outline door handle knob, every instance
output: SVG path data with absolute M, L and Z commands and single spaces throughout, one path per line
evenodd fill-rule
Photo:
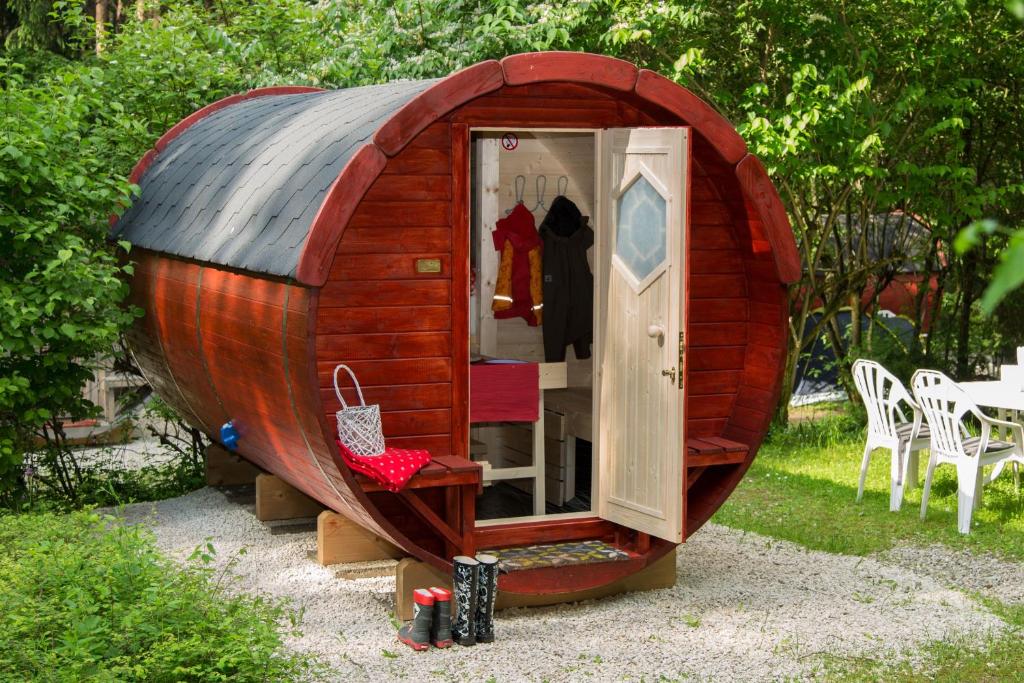
M 664 337 L 665 333 L 664 328 L 660 325 L 654 324 L 648 325 L 647 332 L 648 336 L 652 338 L 659 338 Z
M 671 382 L 675 384 L 676 374 L 676 369 L 674 366 L 669 370 L 662 370 L 660 375 L 670 377 Z

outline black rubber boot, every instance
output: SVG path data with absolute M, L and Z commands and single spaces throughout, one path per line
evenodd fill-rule
M 418 651 L 429 650 L 435 600 L 434 596 L 428 589 L 415 589 L 414 594 L 414 609 L 412 621 L 400 628 L 398 632 L 399 641 Z
M 452 624 L 452 632 L 455 642 L 463 646 L 470 646 L 476 644 L 476 630 L 475 625 L 477 606 L 478 563 L 475 559 L 465 556 L 455 556 L 453 560 L 453 582 L 456 614 Z
M 451 611 L 451 591 L 438 587 L 430 587 L 430 591 L 435 598 L 430 640 L 436 648 L 446 648 L 453 645 Z
M 482 643 L 490 643 L 494 641 L 494 627 L 493 616 L 497 590 L 498 568 L 498 558 L 492 555 L 480 554 L 475 557 L 479 564 L 477 588 L 476 633 L 476 641 Z

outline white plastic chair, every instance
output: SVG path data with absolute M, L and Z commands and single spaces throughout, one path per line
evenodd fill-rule
M 983 414 L 965 391 L 946 375 L 935 370 L 917 370 L 912 379 L 912 389 L 929 425 L 931 435 L 930 454 L 922 496 L 921 519 L 925 518 L 934 470 L 938 464 L 951 464 L 957 467 L 958 493 L 958 530 L 964 534 L 969 533 L 973 509 L 980 504 L 983 485 L 998 476 L 1007 462 L 1024 463 L 1024 428 L 1018 423 L 991 418 Z M 971 436 L 963 419 L 970 414 L 980 422 L 980 436 Z M 1006 428 L 1013 437 L 1013 443 L 992 438 L 992 429 Z M 981 470 L 988 465 L 996 465 L 991 475 L 986 478 Z
M 852 372 L 855 385 L 864 403 L 868 417 L 868 434 L 861 467 L 857 497 L 858 502 L 862 499 L 871 453 L 878 448 L 890 449 L 891 454 L 890 481 L 890 511 L 897 511 L 901 508 L 905 485 L 909 475 L 916 481 L 918 469 L 918 452 L 928 447 L 929 437 L 927 426 L 923 425 L 921 411 L 899 379 L 875 361 L 860 359 L 853 364 Z M 904 404 L 913 412 L 913 418 L 908 420 L 902 408 Z

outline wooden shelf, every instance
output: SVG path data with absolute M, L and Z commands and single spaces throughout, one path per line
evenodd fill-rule
M 746 460 L 749 450 L 746 445 L 719 437 L 689 438 L 686 443 L 687 447 L 687 467 L 691 468 L 721 465 L 739 464 Z

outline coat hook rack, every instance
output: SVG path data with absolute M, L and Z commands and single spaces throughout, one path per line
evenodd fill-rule
M 509 215 L 515 206 L 523 203 L 526 183 L 526 177 L 523 175 L 516 175 L 514 181 L 515 202 L 512 208 L 505 211 L 505 215 Z
M 537 198 L 537 201 L 535 205 L 531 210 L 532 213 L 540 209 L 547 209 L 548 207 L 544 204 L 544 200 L 546 192 L 547 177 L 544 175 L 537 175 L 535 182 L 535 186 Z
M 557 185 L 557 196 L 565 196 L 568 189 L 569 180 L 566 175 L 563 175 L 558 178 Z

